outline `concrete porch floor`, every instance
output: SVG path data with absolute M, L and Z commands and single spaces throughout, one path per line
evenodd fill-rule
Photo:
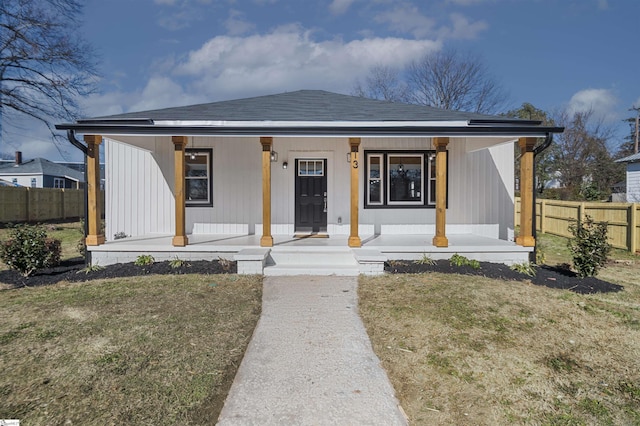
M 511 242 L 470 234 L 448 234 L 449 247 L 439 248 L 432 245 L 433 235 L 377 235 L 361 236 L 362 248 L 352 249 L 347 246 L 348 235 L 332 235 L 327 238 L 294 238 L 290 235 L 274 235 L 274 246 L 270 248 L 261 248 L 259 235 L 221 235 L 193 234 L 188 236 L 189 244 L 184 247 L 172 247 L 172 235 L 149 235 L 110 241 L 102 245 L 89 248 L 92 254 L 92 262 L 105 266 L 110 264 L 134 261 L 140 254 L 150 254 L 158 261 L 179 258 L 183 260 L 215 260 L 221 258 L 242 261 L 257 261 L 261 257 L 261 266 L 241 269 L 253 273 L 288 274 L 286 267 L 293 274 L 299 274 L 308 269 L 310 274 L 322 271 L 333 273 L 340 275 L 356 275 L 360 273 L 381 273 L 385 260 L 416 260 L 426 255 L 435 260 L 449 258 L 456 253 L 476 260 L 510 264 L 526 262 L 533 248 L 519 246 Z

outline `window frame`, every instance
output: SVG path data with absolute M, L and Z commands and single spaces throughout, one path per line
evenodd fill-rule
M 64 178 L 54 177 L 53 180 L 53 188 L 60 189 L 64 189 L 65 187 L 65 180 Z
M 212 176 L 213 172 L 213 148 L 185 148 L 185 174 L 184 178 L 185 192 L 185 207 L 213 207 L 213 180 Z M 201 155 L 205 155 L 207 158 L 206 162 L 207 168 L 207 178 L 195 177 L 190 177 L 186 176 L 188 159 L 192 154 Z M 206 200 L 198 201 L 188 200 L 187 185 L 187 180 L 203 180 L 206 179 L 208 186 L 208 199 Z
M 364 150 L 365 159 L 364 182 L 364 201 L 363 205 L 365 209 L 434 209 L 436 206 L 435 199 L 435 191 L 432 191 L 432 181 L 435 182 L 435 162 L 436 150 Z M 390 201 L 390 195 L 389 156 L 416 156 L 421 158 L 422 173 L 421 174 L 421 201 Z M 370 158 L 380 157 L 381 165 L 380 180 L 381 194 L 380 198 L 382 202 L 370 202 L 370 180 L 372 180 L 370 175 L 371 165 Z M 448 151 L 446 151 L 447 173 L 447 190 L 446 203 L 448 207 L 449 160 Z

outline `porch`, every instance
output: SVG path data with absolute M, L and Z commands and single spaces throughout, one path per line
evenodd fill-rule
M 184 260 L 215 260 L 219 258 L 238 261 L 238 273 L 249 274 L 282 275 L 313 274 L 318 275 L 333 275 L 382 274 L 385 262 L 391 260 L 417 260 L 426 255 L 434 260 L 447 259 L 456 253 L 471 259 L 509 264 L 526 262 L 533 248 L 520 246 L 512 242 L 471 234 L 450 234 L 448 247 L 437 247 L 432 245 L 434 234 L 392 235 L 362 235 L 362 248 L 348 248 L 348 235 L 334 235 L 323 237 L 294 238 L 290 235 L 273 235 L 274 241 L 273 247 L 260 247 L 261 235 L 215 234 L 189 234 L 189 244 L 181 248 L 170 245 L 174 235 L 148 235 L 111 241 L 98 246 L 87 247 L 91 251 L 92 263 L 104 266 L 116 263 L 132 262 L 140 255 L 152 255 L 156 261 L 171 260 L 177 258 Z

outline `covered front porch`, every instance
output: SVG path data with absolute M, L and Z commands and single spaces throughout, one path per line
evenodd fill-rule
M 433 245 L 434 234 L 392 235 L 361 235 L 362 246 L 358 248 L 348 247 L 348 235 L 335 235 L 324 237 L 295 238 L 291 235 L 273 235 L 273 247 L 260 246 L 261 235 L 215 234 L 189 234 L 189 245 L 181 247 L 171 246 L 173 235 L 160 235 L 156 234 L 111 241 L 90 248 L 93 263 L 106 266 L 115 263 L 131 262 L 141 255 L 152 255 L 156 261 L 177 259 L 186 260 L 207 260 L 226 259 L 238 262 L 238 272 L 271 275 L 309 274 L 324 275 L 383 274 L 385 262 L 395 260 L 417 260 L 426 256 L 434 260 L 447 259 L 456 253 L 471 259 L 509 264 L 526 262 L 533 248 L 520 246 L 512 242 L 473 234 L 448 234 L 449 247 L 437 247 Z

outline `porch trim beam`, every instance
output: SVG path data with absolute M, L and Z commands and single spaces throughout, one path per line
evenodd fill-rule
M 359 210 L 358 206 L 359 200 L 359 148 L 361 142 L 361 138 L 349 138 L 351 174 L 350 177 L 351 189 L 350 212 L 350 235 L 348 241 L 348 246 L 354 248 L 362 247 L 361 240 L 358 233 L 359 223 Z
M 534 164 L 534 149 L 537 138 L 526 137 L 518 139 L 518 143 L 521 150 L 520 167 L 520 189 L 521 201 L 520 228 L 519 235 L 516 239 L 516 244 L 526 247 L 535 247 L 535 239 L 533 236 L 533 193 L 534 189 L 533 180 L 534 172 L 533 168 Z
M 262 181 L 263 203 L 263 234 L 260 241 L 260 246 L 265 247 L 273 247 L 273 238 L 271 234 L 271 154 L 273 143 L 273 137 L 260 137 L 260 142 L 262 146 Z
M 433 245 L 437 247 L 444 248 L 448 247 L 448 239 L 445 232 L 446 226 L 447 172 L 447 152 L 446 148 L 449 142 L 449 137 L 437 137 L 433 139 L 433 144 L 436 150 L 436 212 L 436 224 L 435 235 L 433 239 Z
M 100 186 L 99 146 L 102 142 L 102 135 L 85 135 L 84 139 L 87 145 L 87 198 L 88 206 L 87 213 L 88 233 L 85 240 L 86 246 L 97 246 L 105 242 L 105 236 L 100 230 L 101 213 Z
M 174 172 L 175 214 L 175 234 L 172 241 L 173 247 L 183 247 L 188 245 L 188 238 L 186 235 L 186 201 L 185 178 L 185 171 L 186 167 L 185 160 L 185 149 L 189 139 L 185 136 L 172 136 L 172 141 L 174 145 Z

